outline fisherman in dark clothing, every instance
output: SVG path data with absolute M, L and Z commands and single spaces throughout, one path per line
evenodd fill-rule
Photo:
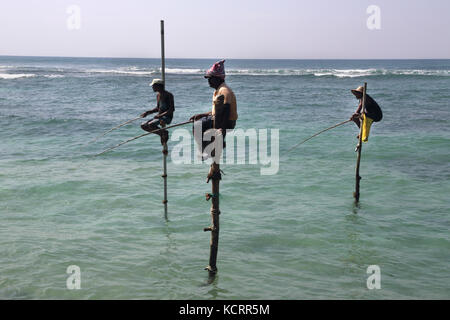
M 146 131 L 150 132 L 159 129 L 158 124 L 163 128 L 172 122 L 173 114 L 175 109 L 174 104 L 174 99 L 173 94 L 165 90 L 164 86 L 164 82 L 160 79 L 154 79 L 150 85 L 152 86 L 154 92 L 157 92 L 157 105 L 155 108 L 145 112 L 140 116 L 144 118 L 153 113 L 159 112 L 153 119 L 145 122 L 141 124 L 141 128 Z M 168 139 L 168 130 L 162 130 L 154 133 L 160 135 L 162 144 L 166 143 Z
M 356 89 L 352 90 L 351 91 L 360 102 L 357 109 L 350 119 L 354 121 L 359 128 L 360 126 L 360 119 L 363 119 L 362 141 L 367 143 L 371 125 L 374 122 L 378 122 L 382 120 L 383 115 L 381 109 L 375 100 L 370 96 L 366 92 L 365 110 L 364 115 L 361 114 L 363 101 L 363 92 L 364 88 L 361 86 Z

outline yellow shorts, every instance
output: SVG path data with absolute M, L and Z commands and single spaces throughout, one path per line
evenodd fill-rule
M 371 118 L 366 116 L 366 114 L 363 114 L 362 133 L 362 141 L 367 143 L 369 135 L 371 126 L 373 122 L 373 118 L 372 120 Z

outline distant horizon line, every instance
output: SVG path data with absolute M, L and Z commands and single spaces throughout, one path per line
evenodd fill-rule
M 229 60 L 450 60 L 450 58 L 223 58 Z M 0 53 L 0 57 L 12 57 L 35 58 L 68 58 L 91 59 L 143 59 L 141 60 L 150 59 L 161 59 L 161 57 L 114 57 L 86 56 L 61 56 L 51 55 L 47 56 L 33 55 L 1 55 Z M 194 60 L 216 60 L 222 58 L 173 58 L 167 57 L 164 59 L 177 60 L 187 59 Z

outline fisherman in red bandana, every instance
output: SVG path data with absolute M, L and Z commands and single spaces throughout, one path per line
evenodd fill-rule
M 210 69 L 206 71 L 205 77 L 208 81 L 209 86 L 215 90 L 213 96 L 212 111 L 205 113 L 194 115 L 189 119 L 195 121 L 202 120 L 202 132 L 212 128 L 214 123 L 214 118 L 216 115 L 216 105 L 219 103 L 223 104 L 226 116 L 223 122 L 218 129 L 222 129 L 224 139 L 226 133 L 226 129 L 234 129 L 238 118 L 236 98 L 232 90 L 225 84 L 225 72 L 224 65 L 225 59 L 215 63 Z

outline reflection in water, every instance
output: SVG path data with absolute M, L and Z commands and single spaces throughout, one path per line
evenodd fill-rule
M 346 269 L 349 270 L 354 265 L 361 265 L 361 259 L 362 255 L 361 248 L 362 250 L 361 241 L 361 232 L 359 227 L 362 218 L 358 215 L 353 214 L 345 216 L 348 223 L 345 225 L 346 237 L 345 241 L 348 245 L 347 257 L 343 260 L 347 263 Z M 360 208 L 359 205 L 354 205 L 352 209 L 353 213 L 357 213 Z
M 355 214 L 357 214 L 360 209 L 361 208 L 360 203 L 355 201 L 353 204 L 352 211 Z
M 209 271 L 208 273 L 208 277 L 205 283 L 202 284 L 202 288 L 203 287 L 211 286 L 207 293 L 210 296 L 209 299 L 217 299 L 219 294 L 220 290 L 218 287 L 218 275 L 216 274 L 211 274 Z
M 216 272 L 215 274 L 210 272 L 208 272 L 208 277 L 205 282 L 200 285 L 202 287 L 206 287 L 210 285 L 214 285 L 212 286 L 217 287 L 218 280 L 218 275 Z M 206 268 L 205 269 L 206 271 Z
M 208 284 L 213 284 L 216 278 L 217 274 L 218 273 L 213 273 L 208 271 L 208 277 L 207 284 L 210 285 Z
M 166 248 L 165 253 L 169 256 L 174 254 L 176 250 L 177 249 L 175 240 L 172 238 L 172 234 L 170 230 L 169 224 L 169 220 L 166 220 L 165 237 L 166 235 Z
M 202 282 L 201 287 L 210 287 L 210 289 L 205 293 L 209 295 L 209 299 L 220 299 L 219 295 L 222 294 L 228 294 L 229 292 L 230 291 L 218 287 L 219 282 L 219 278 L 218 274 L 212 274 L 208 272 L 208 276 L 207 281 L 203 283 Z
M 167 225 L 170 221 L 168 215 L 169 215 L 168 208 L 166 212 L 166 209 L 164 213 L 164 217 L 166 224 Z
M 355 214 L 358 212 L 359 206 L 354 206 L 352 210 L 354 214 L 345 216 L 348 223 L 346 226 L 346 238 L 347 248 L 346 253 L 343 259 L 344 261 L 344 273 L 352 279 L 352 287 L 356 288 L 361 286 L 360 282 L 362 278 L 361 277 L 364 273 L 363 261 L 364 257 L 363 246 L 361 246 L 361 237 L 360 230 L 358 227 L 358 223 L 361 217 Z M 351 299 L 355 299 L 360 298 L 360 290 L 348 290 L 348 294 Z

